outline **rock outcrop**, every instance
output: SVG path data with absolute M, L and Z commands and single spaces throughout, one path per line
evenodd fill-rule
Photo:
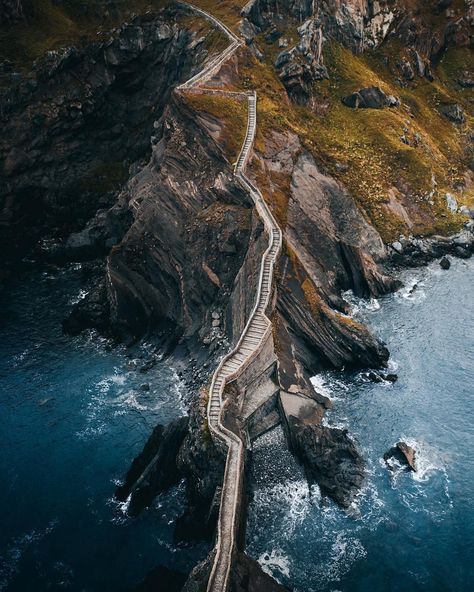
M 280 408 L 283 419 L 283 425 L 292 451 L 305 469 L 309 483 L 317 483 L 323 496 L 328 496 L 343 508 L 348 508 L 364 482 L 365 476 L 365 461 L 350 438 L 347 431 L 322 425 L 322 420 L 325 409 L 330 406 L 330 401 L 313 391 L 310 395 L 294 392 L 280 392 Z
M 38 240 L 50 235 L 61 242 L 72 231 L 80 231 L 99 208 L 108 208 L 114 203 L 117 191 L 129 176 L 129 166 L 149 154 L 154 121 L 160 117 L 174 86 L 190 75 L 192 68 L 206 57 L 205 38 L 198 39 L 170 13 L 159 16 L 152 13 L 136 18 L 112 32 L 107 40 L 50 51 L 36 62 L 32 73 L 0 91 L 0 119 L 2 130 L 0 145 L 0 239 L 4 268 L 26 254 Z M 78 238 L 85 247 L 93 241 L 85 236 Z M 70 252 L 74 244 L 65 247 Z
M 400 105 L 400 101 L 396 98 L 390 95 L 386 95 L 379 87 L 370 87 L 361 89 L 347 96 L 342 98 L 343 104 L 351 108 L 361 108 L 382 109 L 386 107 L 397 107 Z
M 123 502 L 130 497 L 128 512 L 133 516 L 137 515 L 160 493 L 168 489 L 179 482 L 181 475 L 176 462 L 178 452 L 188 431 L 188 417 L 183 417 L 171 422 L 166 428 L 158 424 L 148 440 L 142 452 L 133 462 L 126 476 L 124 484 L 118 487 L 116 491 L 116 498 Z
M 417 472 L 416 463 L 416 451 L 410 446 L 404 442 L 400 441 L 393 447 L 384 454 L 384 459 L 390 469 L 392 469 L 391 461 L 392 459 L 397 461 L 404 466 L 406 466 L 410 470 Z
M 0 25 L 7 23 L 11 23 L 16 21 L 21 17 L 23 13 L 22 0 L 0 0 Z

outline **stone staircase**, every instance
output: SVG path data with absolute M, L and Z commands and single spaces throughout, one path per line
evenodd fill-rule
M 207 589 L 208 592 L 224 592 L 228 589 L 230 572 L 236 547 L 235 542 L 238 523 L 238 510 L 242 496 L 245 446 L 240 436 L 228 429 L 223 423 L 224 391 L 226 384 L 235 379 L 257 358 L 271 332 L 271 324 L 266 314 L 272 291 L 273 269 L 282 245 L 282 234 L 259 189 L 246 177 L 245 170 L 253 147 L 257 126 L 257 92 L 237 93 L 228 91 L 202 88 L 203 84 L 211 79 L 243 43 L 230 29 L 210 14 L 188 3 L 178 2 L 183 6 L 208 20 L 227 35 L 231 43 L 224 51 L 206 65 L 202 70 L 178 88 L 181 92 L 200 92 L 217 93 L 234 98 L 246 97 L 248 104 L 248 118 L 246 136 L 240 153 L 234 168 L 235 177 L 250 195 L 263 222 L 269 239 L 268 246 L 262 257 L 257 291 L 254 306 L 246 325 L 235 348 L 222 359 L 212 378 L 207 409 L 209 427 L 214 441 L 227 451 L 227 456 L 221 497 L 215 554 Z

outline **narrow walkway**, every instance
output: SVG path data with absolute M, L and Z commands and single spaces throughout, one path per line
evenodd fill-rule
M 257 92 L 244 93 L 248 101 L 248 120 L 246 136 L 234 170 L 235 177 L 250 194 L 255 204 L 258 213 L 264 223 L 269 239 L 268 247 L 262 257 L 258 287 L 253 310 L 235 348 L 223 358 L 213 376 L 210 389 L 207 414 L 209 426 L 214 440 L 226 447 L 227 454 L 217 532 L 216 551 L 207 589 L 208 592 L 227 592 L 229 579 L 235 547 L 238 512 L 238 506 L 242 495 L 245 446 L 240 437 L 225 427 L 222 422 L 222 412 L 224 404 L 223 393 L 226 384 L 237 377 L 259 354 L 271 329 L 271 323 L 265 313 L 271 297 L 274 265 L 281 249 L 282 241 L 281 231 L 260 192 L 245 175 L 245 169 L 251 153 L 257 128 Z M 203 92 L 216 92 L 200 86 L 211 79 L 244 42 L 216 18 L 202 10 L 182 1 L 181 4 L 207 19 L 228 36 L 231 43 L 221 54 L 207 64 L 202 71 L 180 86 L 178 90 L 185 91 L 199 88 Z M 243 94 L 226 91 L 217 91 L 222 94 L 237 98 Z

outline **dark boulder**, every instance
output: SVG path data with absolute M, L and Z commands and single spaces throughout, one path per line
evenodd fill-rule
M 457 104 L 449 104 L 441 107 L 441 111 L 448 119 L 454 123 L 459 124 L 463 124 L 465 121 L 465 115 L 463 109 Z
M 400 105 L 400 103 L 398 99 L 391 95 L 387 95 L 378 87 L 375 86 L 362 89 L 342 98 L 343 104 L 351 108 L 363 108 L 382 109 L 386 107 L 396 107 Z
M 375 383 L 379 383 L 383 382 L 383 378 L 382 377 L 379 373 L 375 372 L 369 372 L 367 375 L 367 377 L 370 381 Z
M 133 462 L 126 476 L 124 484 L 118 487 L 115 494 L 118 500 L 124 501 L 131 495 L 129 514 L 136 516 L 160 493 L 179 482 L 181 475 L 176 462 L 177 454 L 187 432 L 188 424 L 188 417 L 182 417 L 173 421 L 165 427 L 158 425 L 154 430 L 141 453 Z
M 384 455 L 384 459 L 388 466 L 392 471 L 392 467 L 390 461 L 392 459 L 396 460 L 402 464 L 402 465 L 406 465 L 408 469 L 416 472 L 417 471 L 415 459 L 416 455 L 416 451 L 402 440 L 393 447 L 388 450 Z
M 343 508 L 348 508 L 361 487 L 365 477 L 365 463 L 348 434 L 347 430 L 312 424 L 307 424 L 293 417 L 289 417 L 289 426 L 293 451 L 304 466 L 309 480 L 315 482 L 319 485 L 322 494 L 330 497 Z
M 445 270 L 447 270 L 450 268 L 451 264 L 448 258 L 447 257 L 443 257 L 440 261 L 440 267 Z

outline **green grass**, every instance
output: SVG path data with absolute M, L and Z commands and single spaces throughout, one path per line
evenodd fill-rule
M 183 97 L 189 105 L 195 110 L 201 113 L 207 113 L 222 123 L 222 130 L 220 134 L 219 140 L 230 163 L 234 163 L 237 159 L 241 149 L 245 137 L 247 125 L 247 105 L 246 101 L 237 100 L 226 97 L 213 95 L 186 93 Z
M 270 59 L 262 64 L 245 52 L 240 56 L 240 80 L 234 88 L 257 88 L 259 97 L 258 110 L 259 125 L 256 148 L 264 154 L 266 142 L 272 132 L 289 130 L 297 134 L 303 144 L 330 173 L 348 187 L 362 210 L 387 241 L 393 240 L 401 233 L 413 232 L 418 234 L 449 233 L 459 228 L 463 219 L 447 212 L 444 195 L 447 191 L 457 193 L 454 188 L 462 179 L 466 163 L 465 139 L 467 128 L 473 124 L 472 105 L 453 80 L 453 70 L 458 70 L 465 61 L 465 54 L 456 50 L 447 54 L 439 66 L 434 83 L 418 78 L 415 83 L 401 89 L 382 61 L 384 56 L 394 57 L 401 49 L 392 43 L 377 52 L 357 56 L 337 43 L 326 43 L 324 57 L 331 79 L 315 83 L 314 90 L 320 104 L 328 107 L 314 111 L 307 107 L 290 104 Z M 402 107 L 395 109 L 350 109 L 341 104 L 341 97 L 364 86 L 379 85 L 385 92 L 401 97 Z M 455 126 L 439 112 L 439 106 L 447 102 L 462 102 L 469 116 L 466 126 Z M 403 216 L 389 206 L 392 191 L 399 192 L 414 226 L 409 229 Z M 280 222 L 285 220 L 285 202 L 276 190 L 266 194 Z M 421 139 L 418 146 L 408 146 L 400 140 L 407 127 L 412 142 L 417 134 Z M 270 176 L 266 181 L 259 170 L 259 181 L 265 187 L 279 182 Z M 461 203 L 471 204 L 472 195 L 463 195 Z M 282 179 L 281 192 L 287 191 L 287 179 Z
M 33 61 L 49 50 L 76 43 L 83 38 L 98 38 L 97 33 L 106 31 L 130 17 L 132 13 L 138 14 L 151 9 L 158 9 L 169 3 L 164 0 L 134 0 L 121 3 L 117 11 L 106 14 L 100 0 L 69 0 L 57 5 L 51 0 L 23 0 L 25 18 L 12 26 L 4 25 L 0 28 L 0 58 L 12 61 L 18 68 L 23 70 L 28 69 Z

